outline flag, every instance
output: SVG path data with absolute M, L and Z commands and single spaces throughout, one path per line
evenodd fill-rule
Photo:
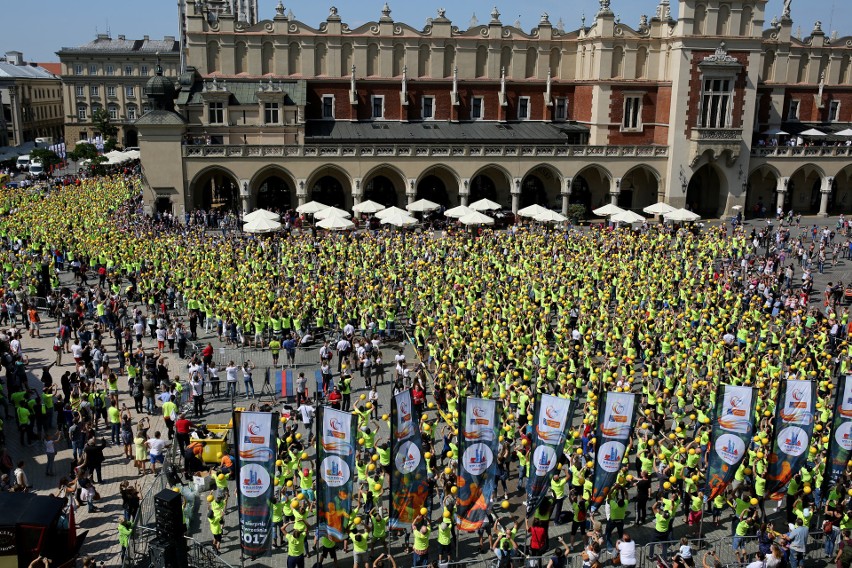
M 496 483 L 496 456 L 499 451 L 499 437 L 500 425 L 496 410 L 496 401 L 487 399 L 471 398 L 462 398 L 460 402 L 459 445 L 458 494 L 457 505 L 457 523 L 460 530 L 470 532 L 475 531 L 483 526 L 487 518 L 488 508 Z
M 272 512 L 269 502 L 274 493 L 273 481 L 275 470 L 278 419 L 276 414 L 271 412 L 234 412 L 233 422 L 236 450 L 237 491 L 238 503 L 241 547 L 245 555 L 255 558 L 268 554 L 272 548 L 269 536 L 272 532 Z
M 848 374 L 839 378 L 832 422 L 831 435 L 829 441 L 829 450 L 825 480 L 829 487 L 833 487 L 846 471 L 848 462 L 852 457 L 852 381 Z
M 777 405 L 774 423 L 775 440 L 768 460 L 767 483 L 767 494 L 771 495 L 776 494 L 785 487 L 792 477 L 798 473 L 807 460 L 811 437 L 813 433 L 816 390 L 812 381 L 804 380 L 782 380 L 779 394 L 781 404 Z
M 557 464 L 562 456 L 568 430 L 570 430 L 576 406 L 576 401 L 544 394 L 542 394 L 536 402 L 533 422 L 534 426 L 529 476 L 527 480 L 527 515 L 531 516 L 547 493 Z
M 596 454 L 592 495 L 592 503 L 598 507 L 606 498 L 615 482 L 617 475 L 621 468 L 627 448 L 628 441 L 632 434 L 635 415 L 635 395 L 630 393 L 605 392 L 598 413 L 598 425 L 596 437 Z
M 711 449 L 708 462 L 706 485 L 703 492 L 711 499 L 722 493 L 734 477 L 738 468 L 746 456 L 746 450 L 753 436 L 754 392 L 751 387 L 721 385 L 721 396 L 717 396 L 716 406 L 711 430 L 710 445 Z
M 318 412 L 317 457 L 319 472 L 317 479 L 317 512 L 319 533 L 336 542 L 343 542 L 346 537 L 346 529 L 353 504 L 355 457 L 356 423 L 352 414 L 321 405 Z
M 411 389 L 396 394 L 391 400 L 391 464 L 390 487 L 391 500 L 389 526 L 392 529 L 399 529 L 413 521 L 428 498 L 429 488 L 426 461 L 420 450 L 423 446 L 420 429 L 421 412 L 412 404 Z

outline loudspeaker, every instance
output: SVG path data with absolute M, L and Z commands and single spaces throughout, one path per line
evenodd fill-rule
M 173 538 L 180 538 L 184 533 L 184 528 L 182 510 L 181 494 L 168 489 L 164 489 L 155 496 L 155 524 L 158 537 L 166 539 Z
M 188 564 L 187 551 L 184 538 L 179 538 L 171 540 L 164 538 L 157 538 L 150 543 L 149 549 L 150 565 L 160 568 L 187 568 Z

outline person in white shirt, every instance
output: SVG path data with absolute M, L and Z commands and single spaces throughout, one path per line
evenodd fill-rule
M 637 562 L 636 555 L 636 544 L 632 539 L 628 533 L 624 533 L 621 540 L 616 543 L 616 546 L 622 566 L 636 566 Z
M 315 408 L 306 401 L 296 409 L 300 412 L 303 424 L 306 429 L 309 436 L 308 445 L 312 444 L 314 439 L 313 422 L 315 414 Z
M 237 373 L 239 368 L 235 365 L 234 361 L 230 361 L 225 370 L 226 372 L 226 380 L 227 384 L 226 397 L 235 397 L 237 394 Z

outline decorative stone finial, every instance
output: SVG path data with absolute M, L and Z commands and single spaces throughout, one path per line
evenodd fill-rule
M 823 33 L 822 26 L 822 22 L 820 21 L 816 21 L 814 25 L 813 32 L 814 33 L 821 34 Z
M 612 16 L 613 14 L 610 5 L 611 4 L 610 0 L 599 0 L 600 8 L 599 13 L 598 11 L 598 16 Z
M 497 7 L 495 5 L 491 13 L 491 23 L 494 23 L 499 24 L 500 22 L 500 13 Z
M 276 16 L 283 16 L 285 12 L 285 7 L 283 4 L 282 0 L 279 0 L 279 1 L 275 9 L 276 13 Z
M 440 8 L 437 10 L 438 18 L 444 19 L 445 17 L 446 19 L 446 11 L 444 8 Z
M 391 10 L 387 2 L 386 2 L 383 7 L 381 12 L 383 18 L 390 18 L 391 14 Z
M 791 8 L 792 0 L 784 0 L 783 8 L 782 13 L 782 19 L 787 19 L 787 20 L 791 19 Z

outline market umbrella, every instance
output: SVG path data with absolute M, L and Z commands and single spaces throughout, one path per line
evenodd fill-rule
M 355 226 L 353 222 L 343 217 L 337 216 L 331 216 L 319 221 L 316 226 L 328 230 L 344 230 L 353 228 Z
M 406 206 L 406 210 L 410 212 L 427 212 L 436 210 L 440 208 L 440 205 L 426 199 L 420 199 Z
M 741 205 L 736 205 L 731 208 L 731 209 L 735 211 L 739 211 L 743 209 L 743 206 Z
M 494 219 L 477 211 L 472 211 L 472 212 L 460 218 L 459 221 L 464 225 L 490 225 L 494 223 Z
M 789 135 L 789 133 L 779 128 L 775 128 L 762 132 L 761 134 L 769 136 L 785 136 Z
M 836 133 L 837 137 L 838 136 L 852 137 L 852 129 L 848 128 Z
M 631 211 L 624 211 L 624 212 L 613 215 L 610 217 L 610 221 L 614 222 L 630 224 L 644 222 L 646 218 L 638 214 Z
M 347 219 L 351 217 L 351 214 L 348 212 L 335 207 L 328 207 L 314 214 L 315 219 L 320 220 L 326 219 L 330 217 L 338 217 Z
M 352 208 L 354 212 L 359 213 L 376 213 L 385 209 L 386 207 L 376 202 L 369 200 L 367 200 L 356 205 Z
M 643 208 L 643 212 L 650 215 L 664 215 L 671 212 L 675 210 L 675 208 L 669 205 L 664 202 L 659 202 L 654 204 L 647 207 Z
M 799 133 L 799 136 L 816 137 L 826 136 L 826 134 L 819 130 L 814 128 L 812 128 Z
M 247 214 L 243 218 L 243 222 L 247 223 L 256 219 L 266 219 L 274 221 L 280 221 L 280 216 L 273 212 L 269 211 L 265 209 L 259 209 Z
M 600 208 L 593 210 L 593 213 L 598 216 L 607 217 L 620 213 L 625 210 L 613 204 L 608 204 Z
M 538 215 L 550 211 L 545 208 L 537 204 L 535 204 L 519 210 L 517 214 L 522 217 L 534 218 Z
M 381 224 L 389 224 L 394 226 L 401 227 L 415 224 L 419 221 L 407 214 L 396 211 L 388 215 L 384 216 L 381 220 Z
M 394 206 L 383 210 L 377 213 L 376 213 L 375 217 L 381 220 L 393 215 L 400 214 L 407 216 L 410 214 L 407 211 Z
M 302 214 L 314 214 L 320 211 L 328 208 L 329 206 L 316 201 L 311 201 L 297 207 L 296 212 Z
M 665 219 L 670 221 L 683 222 L 696 221 L 700 219 L 700 216 L 692 212 L 685 209 L 677 209 L 664 215 Z
M 544 211 L 533 217 L 533 219 L 540 222 L 549 223 L 561 223 L 567 221 L 567 217 L 553 211 L 548 210 L 544 210 Z
M 501 209 L 501 205 L 495 202 L 488 199 L 482 199 L 475 202 L 468 207 L 475 211 L 497 210 Z
M 458 206 L 444 212 L 444 216 L 452 218 L 460 218 L 470 214 L 474 211 L 466 206 Z
M 280 223 L 271 219 L 260 217 L 253 219 L 243 225 L 243 231 L 250 233 L 263 233 L 274 232 L 280 230 L 282 226 Z

